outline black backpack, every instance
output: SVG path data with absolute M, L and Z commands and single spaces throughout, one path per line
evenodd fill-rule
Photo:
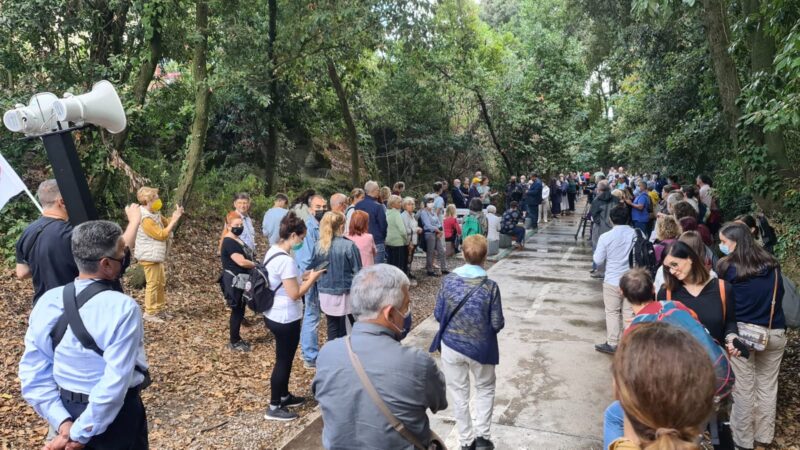
M 649 241 L 643 232 L 639 229 L 635 229 L 635 237 L 633 242 L 633 246 L 629 255 L 629 265 L 631 268 L 638 267 L 646 268 L 650 272 L 651 276 L 655 276 L 658 266 L 653 244 Z
M 243 294 L 243 298 L 250 309 L 257 313 L 263 313 L 271 309 L 274 303 L 274 298 L 277 291 L 282 286 L 282 282 L 278 285 L 274 291 L 270 289 L 269 274 L 266 266 L 276 257 L 283 255 L 291 258 L 288 254 L 281 252 L 269 258 L 265 263 L 256 265 L 249 273 L 249 281 L 246 283 Z

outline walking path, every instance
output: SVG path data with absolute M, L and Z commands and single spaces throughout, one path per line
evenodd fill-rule
M 589 278 L 588 271 L 591 267 L 591 249 L 589 241 L 574 238 L 580 217 L 573 215 L 542 225 L 539 232 L 528 239 L 525 249 L 513 253 L 493 266 L 488 275 L 500 285 L 506 326 L 499 336 L 500 364 L 497 368 L 496 404 L 493 417 L 492 438 L 498 449 L 602 449 L 602 412 L 611 401 L 610 358 L 595 351 L 593 345 L 605 341 L 605 323 L 600 281 Z M 321 419 L 312 416 L 306 429 L 286 445 L 284 449 L 321 449 Z M 432 428 L 445 440 L 449 449 L 459 449 L 452 413 L 449 409 L 430 416 Z M 427 349 L 439 325 L 430 317 L 414 329 L 403 343 Z

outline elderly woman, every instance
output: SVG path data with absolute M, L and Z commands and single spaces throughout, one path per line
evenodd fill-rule
M 419 235 L 422 234 L 422 229 L 419 225 L 414 213 L 415 205 L 415 199 L 412 197 L 406 197 L 402 203 L 403 211 L 401 215 L 406 231 L 406 235 L 408 244 L 407 254 L 406 271 L 407 276 L 412 280 L 412 284 L 415 283 L 414 278 L 410 270 L 415 250 L 418 244 Z
M 766 338 L 763 347 L 753 348 L 748 358 L 731 358 L 736 379 L 733 395 L 734 404 L 731 416 L 734 444 L 743 448 L 764 448 L 772 442 L 774 432 L 779 371 L 787 340 L 785 319 L 782 304 L 784 290 L 780 265 L 776 259 L 754 241 L 751 231 L 746 225 L 739 223 L 727 223 L 720 230 L 720 249 L 726 256 L 719 260 L 717 268 L 724 279 L 731 283 L 735 296 L 736 317 L 742 328 L 740 332 L 744 335 L 746 330 L 759 330 Z
M 137 199 L 140 205 L 141 221 L 136 236 L 134 255 L 144 270 L 146 284 L 145 293 L 145 312 L 143 316 L 144 320 L 163 324 L 163 319 L 168 317 L 163 310 L 165 306 L 165 287 L 166 283 L 164 267 L 167 251 L 167 241 L 183 213 L 183 207 L 177 206 L 169 221 L 159 213 L 163 205 L 156 188 L 142 187 L 137 191 Z
M 320 308 L 326 315 L 327 325 L 327 336 L 328 342 L 346 335 L 346 321 L 353 323 L 351 302 L 349 293 L 353 277 L 362 268 L 360 252 L 355 243 L 343 237 L 345 218 L 344 214 L 337 212 L 326 212 L 320 224 L 320 237 L 315 246 L 315 257 L 310 267 L 321 267 L 322 263 L 328 262 L 327 270 L 318 281 L 317 287 L 319 292 Z
M 221 244 L 220 256 L 223 272 L 220 278 L 220 285 L 227 305 L 231 310 L 229 322 L 230 340 L 228 347 L 232 351 L 250 352 L 250 344 L 241 339 L 240 330 L 245 314 L 245 303 L 243 299 L 244 288 L 248 277 L 248 271 L 255 267 L 253 251 L 240 238 L 244 230 L 243 219 L 235 210 L 227 214 L 225 232 Z
M 387 229 L 386 246 L 388 258 L 388 263 L 398 268 L 406 274 L 408 257 L 407 255 L 409 240 L 407 236 L 406 227 L 401 216 L 402 198 L 396 195 L 391 195 L 387 203 Z
M 487 253 L 487 239 L 481 235 L 472 235 L 463 241 L 463 252 L 466 263 L 444 279 L 436 301 L 434 315 L 439 324 L 439 330 L 430 351 L 440 348 L 442 367 L 449 393 L 452 399 L 461 448 L 493 448 L 490 438 L 490 431 L 495 392 L 495 367 L 499 362 L 499 351 L 497 335 L 505 326 L 498 284 L 490 279 L 484 269 Z M 474 378 L 476 419 L 473 424 L 470 408 L 470 372 Z
M 426 267 L 427 275 L 433 277 L 440 276 L 434 270 L 433 262 L 434 256 L 437 252 L 440 260 L 440 267 L 443 274 L 449 273 L 447 270 L 445 254 L 441 237 L 443 233 L 443 228 L 442 224 L 434 210 L 434 204 L 435 198 L 431 195 L 425 196 L 425 207 L 420 213 L 419 217 L 423 227 L 426 246 Z M 479 203 L 480 199 L 472 199 Z

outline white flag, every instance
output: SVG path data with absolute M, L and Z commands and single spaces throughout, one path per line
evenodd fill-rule
M 2 209 L 10 199 L 22 192 L 27 190 L 25 185 L 17 174 L 1 154 L 0 155 L 0 209 Z

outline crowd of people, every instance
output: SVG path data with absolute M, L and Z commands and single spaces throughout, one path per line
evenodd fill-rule
M 472 178 L 436 181 L 420 201 L 406 193 L 403 181 L 382 188 L 375 180 L 351 191 L 326 197 L 307 189 L 292 201 L 279 192 L 260 224 L 268 248 L 259 250 L 247 193 L 236 194 L 219 240 L 221 294 L 230 311 L 228 348 L 235 353 L 252 351 L 239 333 L 246 314 L 246 294 L 260 273 L 273 299 L 262 315 L 266 330 L 274 336 L 275 350 L 266 420 L 291 421 L 299 416 L 291 410 L 307 401 L 289 391 L 293 362 L 299 348 L 305 368 L 317 370 L 311 389 L 323 412 L 325 448 L 426 448 L 440 441 L 430 428 L 427 413 L 446 409 L 448 395 L 452 402 L 460 448 L 492 449 L 491 427 L 499 349 L 497 336 L 505 326 L 499 286 L 489 278 L 484 266 L 505 235 L 517 249 L 525 246 L 526 230 L 576 212 L 577 197 L 586 193 L 594 262 L 591 277 L 602 279 L 607 335 L 595 350 L 613 355 L 614 402 L 606 411 L 604 436 L 606 448 L 693 448 L 705 433 L 713 444 L 752 450 L 773 441 L 778 370 L 786 341 L 782 306 L 783 286 L 779 263 L 770 253 L 774 238 L 750 215 L 723 225 L 709 176 L 699 175 L 694 185 L 680 186 L 675 178 L 652 175 L 627 176 L 622 167 L 603 173 L 571 172 L 544 180 L 537 173 L 511 177 L 502 195 L 479 170 Z M 113 448 L 147 448 L 147 422 L 140 394 L 151 380 L 145 356 L 143 320 L 159 324 L 170 319 L 165 294 L 168 241 L 184 210 L 179 205 L 169 217 L 160 214 L 163 207 L 157 188 L 142 187 L 137 194 L 138 203 L 126 207 L 127 229 L 107 221 L 90 221 L 73 228 L 54 179 L 38 187 L 44 215 L 25 230 L 17 243 L 17 276 L 34 278 L 34 302 L 19 370 L 23 397 L 52 427 L 48 449 Z M 410 266 L 418 247 L 425 252 L 425 273 L 431 277 L 443 277 L 433 312 L 439 328 L 429 351 L 441 353 L 441 369 L 426 352 L 399 344 L 411 329 L 413 305 L 408 291 L 416 281 Z M 124 293 L 120 280 L 134 257 L 144 269 L 146 283 L 143 315 L 135 300 Z M 320 348 L 317 327 L 325 314 L 328 341 Z M 448 256 L 460 254 L 466 264 L 448 268 Z M 651 250 L 652 261 L 632 257 L 640 249 Z M 718 374 L 723 368 L 731 369 L 722 383 Z

